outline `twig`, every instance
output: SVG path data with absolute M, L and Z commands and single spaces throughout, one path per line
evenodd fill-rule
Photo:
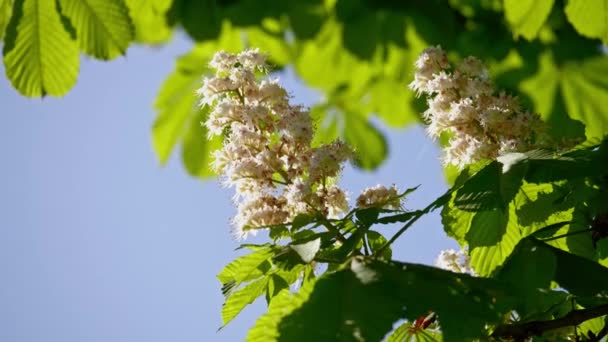
M 449 189 L 445 194 L 441 196 L 426 207 L 422 210 L 418 211 L 410 220 L 406 222 L 402 228 L 384 245 L 374 254 L 379 255 L 386 249 L 395 241 L 414 223 L 421 217 L 428 213 L 432 211 L 437 207 L 439 203 L 441 203 L 444 197 L 450 196 L 454 189 Z
M 564 316 L 553 320 L 541 321 L 534 321 L 523 323 L 517 323 L 498 326 L 493 333 L 492 336 L 496 338 L 511 338 L 517 340 L 522 340 L 532 336 L 538 336 L 547 331 L 569 326 L 575 326 L 585 321 L 608 314 L 608 304 L 604 304 L 599 306 L 587 309 L 573 310 Z

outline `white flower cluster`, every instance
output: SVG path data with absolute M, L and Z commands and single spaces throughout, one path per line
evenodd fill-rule
M 385 209 L 401 209 L 401 200 L 398 196 L 398 191 L 395 185 L 389 188 L 388 188 L 383 185 L 379 184 L 378 185 L 364 189 L 356 200 L 356 206 L 359 208 L 364 208 L 377 207 Z
M 427 131 L 435 139 L 445 132 L 451 133 L 451 138 L 444 157 L 444 163 L 455 165 L 461 168 L 468 164 L 484 159 L 494 159 L 498 156 L 510 152 L 523 152 L 546 145 L 548 137 L 545 133 L 545 127 L 539 116 L 522 109 L 517 98 L 501 92 L 496 95 L 495 89 L 488 77 L 488 71 L 481 61 L 473 57 L 467 57 L 454 68 L 448 62 L 446 53 L 439 47 L 432 47 L 424 50 L 415 64 L 417 70 L 414 81 L 408 86 L 419 94 L 428 95 L 428 108 L 423 115 L 428 124 Z
M 309 112 L 302 107 L 289 105 L 287 93 L 279 84 L 277 79 L 257 81 L 256 72 L 267 73 L 266 56 L 256 49 L 234 54 L 219 51 L 208 65 L 217 71 L 214 77 L 206 78 L 199 92 L 202 106 L 209 105 L 211 110 L 205 124 L 211 137 L 215 135 L 225 135 L 223 148 L 215 152 L 212 166 L 216 172 L 222 175 L 227 186 L 234 186 L 236 190 L 235 200 L 238 206 L 238 214 L 233 218 L 234 236 L 240 239 L 257 229 L 290 222 L 296 215 L 306 213 L 319 213 L 328 217 L 334 217 L 349 209 L 345 192 L 334 184 L 344 162 L 351 158 L 352 150 L 341 141 L 315 148 L 311 147 L 313 128 Z
M 457 251 L 450 249 L 441 251 L 438 257 L 435 262 L 435 266 L 443 269 L 458 273 L 464 273 L 475 276 L 476 274 L 472 267 L 470 265 L 470 259 L 466 252 L 461 250 Z

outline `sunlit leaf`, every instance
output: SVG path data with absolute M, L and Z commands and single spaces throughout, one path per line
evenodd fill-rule
M 222 283 L 226 283 L 230 281 L 234 281 L 238 283 L 255 279 L 263 275 L 265 271 L 265 268 L 260 266 L 266 261 L 270 259 L 276 252 L 272 247 L 267 247 L 255 251 L 249 254 L 240 257 L 234 260 L 224 267 L 224 268 L 217 276 Z
M 11 17 L 12 11 L 12 4 L 13 0 L 0 0 L 0 38 L 1 40 L 4 36 L 5 29 L 8 24 Z
M 68 32 L 69 26 L 64 25 L 55 1 L 45 0 L 14 0 L 13 15 L 6 29 L 3 52 L 6 75 L 16 89 L 25 96 L 34 97 L 49 95 L 61 96 L 67 93 L 74 85 L 77 79 L 79 64 L 78 47 L 72 32 Z
M 207 177 L 213 175 L 209 168 L 209 155 L 212 150 L 220 146 L 221 141 L 219 137 L 211 141 L 206 141 L 207 137 L 206 130 L 201 124 L 206 118 L 206 108 L 200 108 L 195 91 L 201 86 L 202 78 L 209 70 L 206 65 L 215 52 L 222 49 L 236 53 L 242 49 L 242 41 L 238 31 L 226 26 L 219 42 L 197 44 L 190 52 L 182 56 L 177 60 L 176 69 L 165 81 L 157 97 L 155 105 L 158 114 L 152 130 L 154 149 L 161 164 L 165 164 L 177 144 L 181 139 L 183 144 L 182 157 L 186 169 L 192 176 Z
M 505 15 L 515 34 L 520 35 L 529 40 L 534 39 L 549 15 L 554 4 L 554 0 L 504 0 L 504 7 Z
M 226 300 L 222 308 L 222 324 L 226 325 L 234 318 L 248 305 L 252 303 L 260 296 L 265 293 L 269 278 L 265 277 L 252 282 L 245 286 L 231 293 L 229 297 Z
M 70 19 L 70 23 L 74 26 L 78 42 L 80 47 L 85 53 L 100 59 L 109 60 L 121 55 L 125 54 L 128 47 L 134 37 L 134 28 L 130 18 L 128 9 L 122 0 L 59 0 L 63 14 Z
M 608 16 L 608 0 L 569 0 L 566 5 L 565 10 L 566 16 L 579 33 L 590 38 L 598 38 L 602 40 L 604 44 L 608 44 L 608 22 L 606 19 Z
M 139 42 L 150 43 L 155 44 L 165 42 L 170 36 L 173 30 L 169 27 L 166 16 L 173 0 L 125 0 L 127 6 L 135 28 L 135 39 Z
M 558 66 L 552 56 L 548 53 L 541 56 L 540 61 L 540 69 L 538 73 L 520 83 L 520 89 L 524 90 L 533 101 L 537 112 L 550 123 L 550 129 L 557 136 L 564 136 L 569 137 L 578 136 L 579 128 L 573 119 L 581 121 L 585 126 L 586 139 L 602 138 L 608 131 L 608 112 L 604 109 L 604 105 L 608 99 L 608 80 L 600 76 L 608 71 L 608 57 L 600 56 L 577 62 L 568 62 Z

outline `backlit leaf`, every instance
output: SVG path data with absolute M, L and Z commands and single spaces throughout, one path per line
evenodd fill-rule
M 67 93 L 74 85 L 77 79 L 79 64 L 78 47 L 74 37 L 66 29 L 58 11 L 56 2 L 48 0 L 14 0 L 13 15 L 6 30 L 3 52 L 6 75 L 16 89 L 22 94 L 29 97 L 35 97 L 48 95 L 61 96 Z
M 61 4 L 62 13 L 69 18 L 76 31 L 77 39 L 80 47 L 85 53 L 100 59 L 109 60 L 121 55 L 125 54 L 128 47 L 134 37 L 134 28 L 130 18 L 128 9 L 122 0 L 58 0 Z

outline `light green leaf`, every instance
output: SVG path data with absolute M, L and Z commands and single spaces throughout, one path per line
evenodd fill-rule
M 565 8 L 566 16 L 570 22 L 581 35 L 592 38 L 598 38 L 602 40 L 604 44 L 608 45 L 608 0 L 569 0 Z
M 207 111 L 199 107 L 196 92 L 202 83 L 202 77 L 209 72 L 207 64 L 215 52 L 223 49 L 230 52 L 239 52 L 242 48 L 242 41 L 238 31 L 225 26 L 218 42 L 213 42 L 197 44 L 190 52 L 178 58 L 175 71 L 166 79 L 157 97 L 155 105 L 158 115 L 152 129 L 153 146 L 161 164 L 164 166 L 176 145 L 181 139 L 183 143 L 182 158 L 187 171 L 193 176 L 206 177 L 213 175 L 209 168 L 209 153 L 220 146 L 221 141 L 219 137 L 207 142 L 206 129 L 200 124 L 206 119 Z
M 521 35 L 528 40 L 533 40 L 549 15 L 554 4 L 554 0 L 504 0 L 504 9 L 506 18 L 516 35 Z
M 15 0 L 13 10 L 13 16 L 6 30 L 5 42 L 3 51 L 6 74 L 14 87 L 22 94 L 29 97 L 35 97 L 48 95 L 61 96 L 67 93 L 74 85 L 77 78 L 79 65 L 78 46 L 62 22 L 55 1 L 45 0 Z
M 11 17 L 12 11 L 12 4 L 13 0 L 0 0 L 0 39 L 2 39 L 4 35 L 5 29 L 8 24 Z
M 268 276 L 255 281 L 254 281 L 243 287 L 231 293 L 229 297 L 226 300 L 222 308 L 222 324 L 225 326 L 233 319 L 248 305 L 252 303 L 260 296 L 265 293 L 269 280 Z
M 258 48 L 262 51 L 267 54 L 270 62 L 277 65 L 282 66 L 289 64 L 292 59 L 292 53 L 291 48 L 285 37 L 285 32 L 278 21 L 273 19 L 267 18 L 261 23 L 261 27 L 252 27 L 247 29 L 247 35 L 248 45 L 255 48 Z
M 403 127 L 409 124 L 417 123 L 418 119 L 418 114 L 415 109 L 411 106 L 414 96 L 414 92 L 408 91 L 405 87 L 405 82 L 400 82 L 396 80 L 386 78 L 373 83 L 369 90 L 371 98 L 370 103 L 370 111 L 377 114 L 385 123 L 393 127 Z
M 365 170 L 371 170 L 377 168 L 386 158 L 388 154 L 388 145 L 383 134 L 364 117 L 360 114 L 356 113 L 346 113 L 345 118 L 344 137 L 345 141 L 355 148 L 356 157 L 355 164 Z
M 507 210 L 506 216 L 497 215 L 485 216 L 486 220 L 482 221 L 485 225 L 477 228 L 475 236 L 477 240 L 493 240 L 497 242 L 492 245 L 487 245 L 471 246 L 470 253 L 471 261 L 471 265 L 480 276 L 490 276 L 494 270 L 506 260 L 522 237 L 519 228 L 512 203 Z M 502 235 L 497 237 L 498 233 L 495 230 L 502 229 Z M 468 234 L 466 238 L 470 237 Z M 493 220 L 488 219 L 493 218 Z
M 202 178 L 215 177 L 215 173 L 210 168 L 212 157 L 210 152 L 221 148 L 222 144 L 222 137 L 216 136 L 209 140 L 207 128 L 203 125 L 203 121 L 207 116 L 208 107 L 205 107 L 204 109 L 194 114 L 190 121 L 190 128 L 184 134 L 182 144 L 182 161 L 187 172 L 192 175 Z
M 539 63 L 540 68 L 538 73 L 519 84 L 520 89 L 527 93 L 534 103 L 535 109 L 543 118 L 549 122 L 551 131 L 560 136 L 577 136 L 579 129 L 573 119 L 578 120 L 585 124 L 586 139 L 601 138 L 608 133 L 608 112 L 604 109 L 604 105 L 608 100 L 608 79 L 601 76 L 608 72 L 608 57 L 602 56 L 591 58 L 578 62 L 568 62 L 558 66 L 550 54 L 546 53 L 541 56 Z
M 128 13 L 128 9 L 122 0 L 59 0 L 63 14 L 69 18 L 71 23 L 76 30 L 77 38 L 80 48 L 87 54 L 99 59 L 109 60 L 121 55 L 125 54 L 128 47 L 134 37 L 134 28 Z
M 125 0 L 135 28 L 135 39 L 139 42 L 150 43 L 155 44 L 165 42 L 171 36 L 172 30 L 167 21 L 167 13 L 173 1 L 174 0 Z
M 234 260 L 224 267 L 222 271 L 217 276 L 222 283 L 227 283 L 232 281 L 239 283 L 253 280 L 262 276 L 268 269 L 263 265 L 267 261 L 276 253 L 275 249 L 271 247 L 266 247 L 257 250 L 252 253 L 240 257 Z

